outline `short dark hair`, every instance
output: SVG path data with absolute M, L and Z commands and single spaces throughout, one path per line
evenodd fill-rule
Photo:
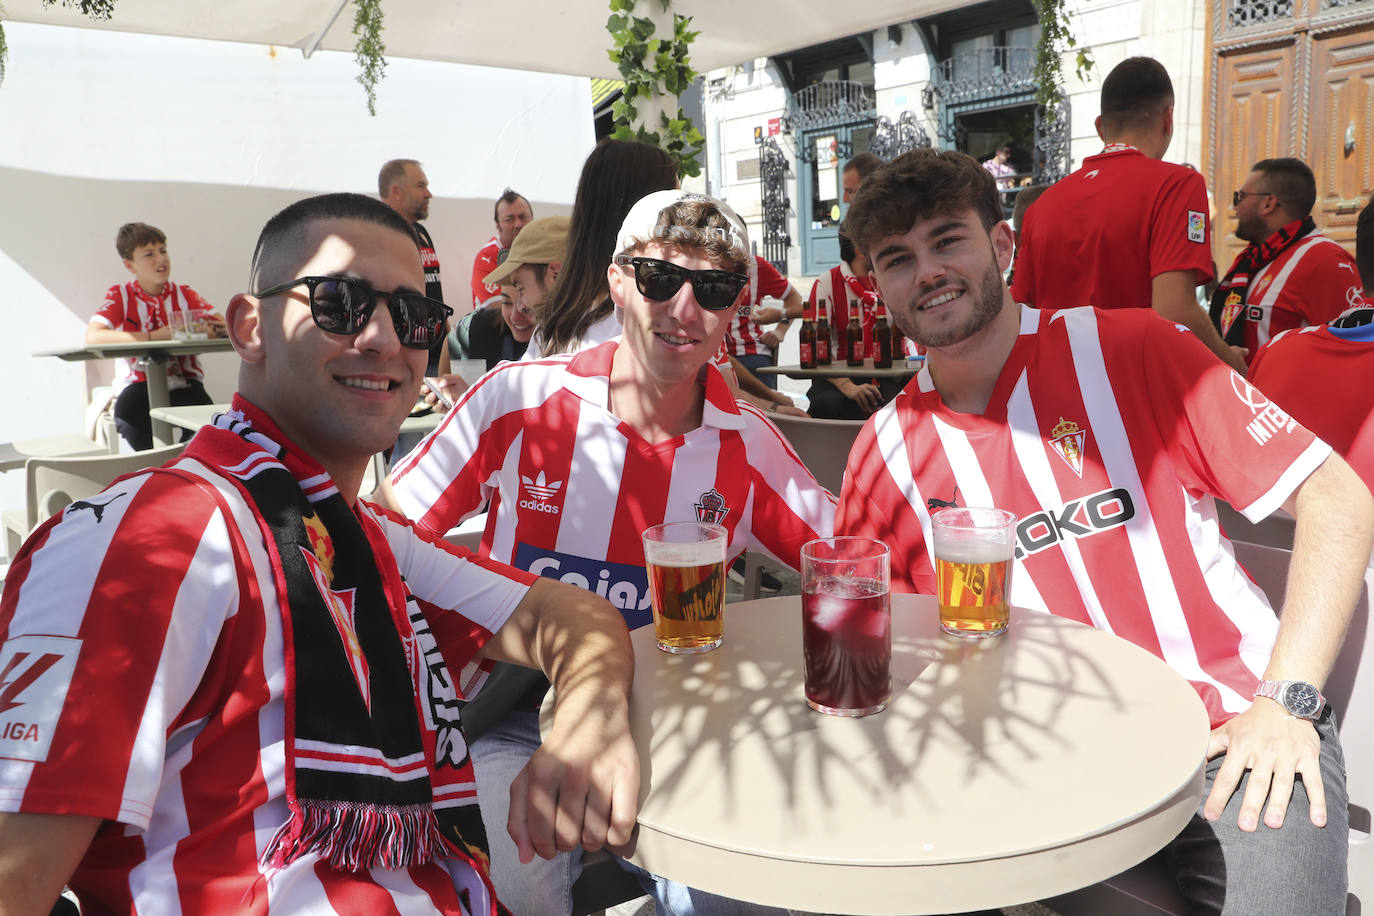
M 496 201 L 493 210 L 493 220 L 499 223 L 499 207 L 501 203 L 512 204 L 518 200 L 524 200 L 530 209 L 531 217 L 533 216 L 533 212 L 532 207 L 524 196 L 507 187 Z
M 302 244 L 307 230 L 313 223 L 333 219 L 350 219 L 373 223 L 393 229 L 413 240 L 413 230 L 403 217 L 385 203 L 361 194 L 341 192 L 321 195 L 300 200 L 281 210 L 266 223 L 255 246 L 250 277 L 250 289 L 256 290 L 291 278 L 259 276 L 265 271 L 264 262 L 279 260 L 278 256 L 296 252 L 295 248 Z
M 843 223 L 838 227 L 837 236 L 840 259 L 847 264 L 851 264 L 855 258 L 856 252 L 854 242 L 849 234 L 847 226 Z
M 127 260 L 131 259 L 135 250 L 140 247 L 149 244 L 166 244 L 166 236 L 162 231 L 151 225 L 140 222 L 133 222 L 122 225 L 118 230 L 116 236 L 116 249 L 122 259 Z
M 1104 134 L 1111 135 L 1138 125 L 1155 117 L 1174 103 L 1174 92 L 1168 72 L 1157 60 L 1147 57 L 1130 57 L 1114 67 L 1103 81 L 1100 97 L 1100 112 Z
M 1356 261 L 1364 290 L 1367 295 L 1374 294 L 1374 194 L 1358 215 L 1355 237 Z
M 379 197 L 385 200 L 391 187 L 404 179 L 407 166 L 412 166 L 420 167 L 420 163 L 413 159 L 394 159 L 385 163 L 379 172 L 378 181 Z
M 1015 231 L 1019 232 L 1024 220 L 1026 210 L 1048 189 L 1049 185 L 1043 184 L 1037 184 L 1020 188 L 1016 195 L 1013 209 L 1012 224 Z
M 883 164 L 882 158 L 871 152 L 863 152 L 851 158 L 844 166 L 841 172 L 856 171 L 861 181 Z
M 1252 170 L 1265 175 L 1265 192 L 1274 194 L 1286 211 L 1296 219 L 1309 215 L 1316 201 L 1316 187 L 1314 174 L 1308 165 L 1299 159 L 1291 157 L 1263 159 L 1253 165 Z
M 845 220 L 846 229 L 860 252 L 868 254 L 871 246 L 883 238 L 908 232 L 918 218 L 926 219 L 939 215 L 951 215 L 970 208 L 977 213 L 984 228 L 989 231 L 1004 218 L 994 177 L 976 160 L 961 152 L 921 148 L 905 153 L 872 173 L 863 183 L 854 197 Z

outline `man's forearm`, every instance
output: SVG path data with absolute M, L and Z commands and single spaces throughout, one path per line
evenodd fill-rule
M 1285 506 L 1296 518 L 1295 535 L 1278 635 L 1264 678 L 1304 680 L 1319 686 L 1324 683 L 1341 648 L 1364 577 L 1374 536 L 1374 501 L 1369 490 L 1344 460 L 1334 453 L 1301 484 Z
M 1230 345 L 1225 343 L 1206 312 L 1199 307 L 1195 297 L 1195 277 L 1193 271 L 1171 271 L 1156 276 L 1152 283 L 1152 308 L 1162 317 L 1174 323 L 1184 325 L 1224 362 L 1243 375 L 1247 369 L 1244 360 Z

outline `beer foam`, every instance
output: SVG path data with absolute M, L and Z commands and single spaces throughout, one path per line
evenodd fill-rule
M 1010 560 L 1013 554 L 1013 547 L 1011 543 L 1001 544 L 978 539 L 938 539 L 934 550 L 936 558 L 955 563 L 994 563 Z
M 693 567 L 722 562 L 723 558 L 722 544 L 718 542 L 703 542 L 699 543 L 663 545 L 659 544 L 646 553 L 646 561 L 655 565 L 669 567 Z

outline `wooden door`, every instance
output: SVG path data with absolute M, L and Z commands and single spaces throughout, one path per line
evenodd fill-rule
M 1215 145 L 1213 192 L 1218 211 L 1214 231 L 1213 249 L 1219 273 L 1225 271 L 1245 244 L 1234 235 L 1235 221 L 1231 204 L 1232 192 L 1240 188 L 1254 163 L 1262 159 L 1281 156 L 1305 156 L 1296 135 L 1293 98 L 1296 46 L 1292 40 L 1274 46 L 1221 55 L 1216 62 L 1218 70 Z
M 1317 201 L 1312 214 L 1319 228 L 1353 252 L 1356 218 L 1374 190 L 1374 28 L 1354 32 L 1314 36 L 1309 147 L 1306 158 L 1316 177 Z

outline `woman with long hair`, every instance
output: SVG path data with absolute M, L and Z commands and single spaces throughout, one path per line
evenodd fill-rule
M 569 229 L 567 254 L 553 290 L 536 313 L 537 331 L 524 358 L 570 352 L 621 334 L 607 287 L 607 269 L 620 225 L 633 204 L 653 191 L 672 189 L 678 186 L 677 164 L 668 153 L 655 146 L 641 142 L 603 139 L 588 157 L 580 175 Z

